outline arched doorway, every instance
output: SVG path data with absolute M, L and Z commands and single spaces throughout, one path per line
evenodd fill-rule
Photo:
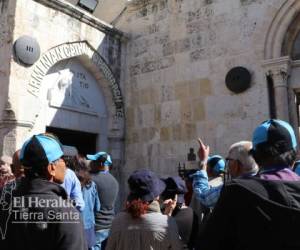
M 35 123 L 33 130 L 37 131 L 45 131 L 55 133 L 60 139 L 62 143 L 71 146 L 75 146 L 81 154 L 92 153 L 99 149 L 108 151 L 108 125 L 107 106 L 100 85 L 92 73 L 87 70 L 79 59 L 75 58 L 62 60 L 51 67 L 43 80 L 39 97 L 41 104 L 41 108 Z
M 20 104 L 27 111 L 19 114 L 21 120 L 25 120 L 27 125 L 30 129 L 20 136 L 21 140 L 28 138 L 32 134 L 45 132 L 46 127 L 52 127 L 60 129 L 68 129 L 76 132 L 80 131 L 88 133 L 96 134 L 96 150 L 106 150 L 111 153 L 114 163 L 115 169 L 120 170 L 123 164 L 124 150 L 124 125 L 125 121 L 123 99 L 120 88 L 119 83 L 108 65 L 100 54 L 86 41 L 80 41 L 78 42 L 68 43 L 62 44 L 52 48 L 43 54 L 40 59 L 32 68 L 30 81 L 26 86 L 28 94 L 22 99 Z M 79 71 L 86 72 L 88 76 L 85 80 L 83 75 L 75 73 L 76 67 Z M 91 86 L 92 92 L 86 88 Z M 58 106 L 61 106 L 58 113 Z M 91 101 L 95 102 L 91 106 Z M 90 82 L 94 82 L 93 84 L 89 85 Z M 73 85 L 74 80 L 76 84 Z
M 296 0 L 286 0 L 280 7 L 273 19 L 266 35 L 264 53 L 264 59 L 263 66 L 267 75 L 268 83 L 271 83 L 273 90 L 275 103 L 274 104 L 277 118 L 285 120 L 291 123 L 295 130 L 299 130 L 299 119 L 300 83 L 299 79 L 300 73 L 300 59 L 299 55 L 300 49 L 300 37 L 299 33 L 300 29 L 300 1 Z M 298 132 L 297 135 L 299 139 Z

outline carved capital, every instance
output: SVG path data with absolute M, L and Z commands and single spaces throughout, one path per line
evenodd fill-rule
M 290 74 L 291 62 L 289 57 L 281 57 L 279 58 L 263 61 L 262 65 L 265 69 L 266 75 L 272 77 L 274 83 L 274 87 L 287 87 L 287 81 Z
M 272 77 L 274 85 L 274 87 L 278 87 L 282 86 L 283 87 L 287 87 L 287 81 L 289 76 L 289 72 L 285 69 L 283 68 L 279 68 L 277 69 L 273 69 L 273 70 L 268 72 L 270 77 Z
M 14 111 L 10 102 L 10 100 L 8 100 L 5 105 L 5 107 L 3 113 L 3 121 L 16 121 L 15 111 Z

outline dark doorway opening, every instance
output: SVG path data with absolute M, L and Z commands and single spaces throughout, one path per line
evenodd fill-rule
M 84 156 L 87 154 L 94 154 L 96 151 L 96 146 L 97 134 L 90 133 L 65 129 L 58 128 L 52 127 L 46 127 L 46 132 L 52 133 L 56 135 L 59 139 L 62 144 L 65 145 L 72 146 L 76 147 L 79 153 L 80 154 Z

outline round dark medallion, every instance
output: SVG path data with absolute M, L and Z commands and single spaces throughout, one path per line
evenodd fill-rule
M 233 67 L 227 74 L 225 80 L 227 88 L 231 91 L 235 93 L 240 93 L 246 90 L 250 87 L 251 81 L 251 75 L 249 71 L 246 68 L 242 67 Z

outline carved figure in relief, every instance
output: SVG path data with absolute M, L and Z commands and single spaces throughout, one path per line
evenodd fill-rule
M 69 69 L 65 69 L 58 72 L 59 76 L 57 81 L 52 89 L 50 89 L 50 100 L 55 102 L 56 104 L 60 104 L 63 106 L 80 107 L 87 108 L 91 108 L 91 106 L 87 100 L 82 94 L 81 92 L 82 92 L 77 85 L 75 81 L 74 72 Z

